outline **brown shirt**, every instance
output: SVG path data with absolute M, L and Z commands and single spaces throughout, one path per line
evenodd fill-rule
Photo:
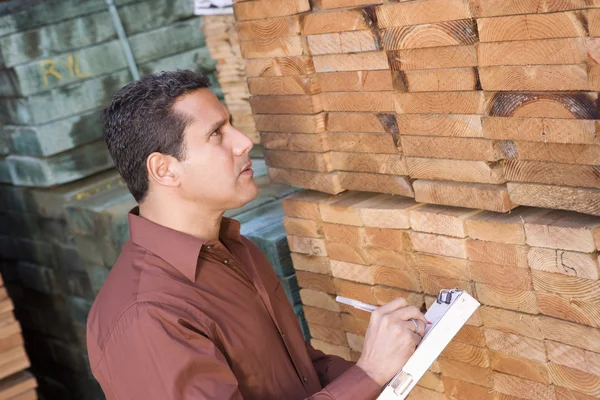
M 129 213 L 130 237 L 96 299 L 88 317 L 87 344 L 92 372 L 101 385 L 108 400 L 290 399 L 375 399 L 381 388 L 359 367 L 338 357 L 325 355 L 305 342 L 295 315 L 280 284 L 267 260 L 258 248 L 240 234 L 239 222 L 223 218 L 219 240 L 203 242 L 189 235 L 166 228 L 136 215 L 137 209 Z

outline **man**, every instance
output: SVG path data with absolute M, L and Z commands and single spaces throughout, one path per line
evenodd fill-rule
M 148 76 L 121 89 L 105 111 L 105 140 L 117 167 L 139 205 L 129 213 L 130 236 L 94 303 L 88 319 L 87 344 L 91 368 L 109 400 L 295 399 L 373 399 L 413 353 L 425 328 L 425 317 L 403 299 L 393 301 L 374 312 L 366 335 L 363 354 L 356 364 L 317 351 L 305 342 L 293 311 L 267 260 L 257 247 L 239 234 L 239 222 L 222 217 L 225 210 L 241 207 L 257 195 L 249 153 L 253 143 L 231 125 L 229 113 L 210 90 L 208 77 L 189 71 L 176 71 Z

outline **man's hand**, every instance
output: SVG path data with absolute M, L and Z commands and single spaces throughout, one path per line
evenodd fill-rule
M 427 321 L 418 308 L 409 305 L 405 298 L 399 298 L 373 311 L 366 333 L 362 354 L 356 365 L 361 368 L 374 380 L 383 387 L 405 364 L 409 358 L 414 352 L 424 333 Z M 418 335 L 415 331 L 415 325 L 410 319 L 416 320 L 418 327 Z

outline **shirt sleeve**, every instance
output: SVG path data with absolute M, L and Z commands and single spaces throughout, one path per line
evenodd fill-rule
M 102 374 L 106 379 L 100 379 L 108 400 L 244 400 L 238 388 L 238 382 L 225 357 L 219 349 L 200 328 L 192 326 L 182 321 L 190 320 L 178 310 L 175 312 L 162 304 L 144 303 L 133 306 L 120 319 L 104 349 L 104 356 L 94 370 L 94 374 Z M 375 400 L 381 389 L 360 368 L 353 366 L 319 392 L 306 399 L 313 400 Z

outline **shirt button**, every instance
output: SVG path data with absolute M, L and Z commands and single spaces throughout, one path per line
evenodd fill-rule
M 210 244 L 209 244 L 205 246 L 207 249 L 210 249 L 214 247 L 214 245 Z
M 230 260 L 227 259 L 223 260 L 224 265 L 225 264 L 228 264 L 230 262 L 228 261 Z
M 302 377 L 304 382 L 307 382 L 308 380 L 306 376 L 304 376 Z

